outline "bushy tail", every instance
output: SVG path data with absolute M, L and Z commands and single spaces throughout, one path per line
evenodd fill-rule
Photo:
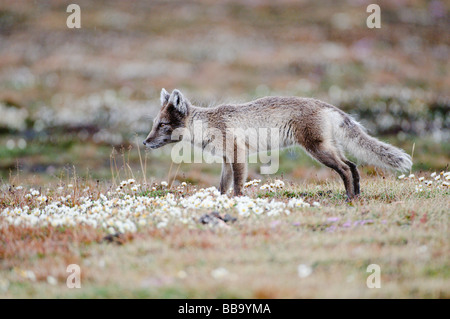
M 358 123 L 352 119 L 348 115 L 344 115 L 343 119 L 335 130 L 336 137 L 343 147 L 347 151 L 358 159 L 368 164 L 374 165 L 382 168 L 395 170 L 405 172 L 410 170 L 412 166 L 412 161 L 411 157 L 401 149 L 380 141 L 368 135 L 363 127 Z

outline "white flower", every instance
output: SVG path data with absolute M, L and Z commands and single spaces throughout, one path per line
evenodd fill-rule
M 26 270 L 25 273 L 25 277 L 31 280 L 32 281 L 36 281 L 36 277 L 33 271 L 29 270 Z
M 158 196 L 150 197 L 131 192 L 127 194 L 121 191 L 115 192 L 107 192 L 107 196 L 100 194 L 85 194 L 85 196 L 77 196 L 76 201 L 68 200 L 72 197 L 63 192 L 53 198 L 47 197 L 34 189 L 30 189 L 30 193 L 25 195 L 26 199 L 36 197 L 35 203 L 39 204 L 30 209 L 27 205 L 21 206 L 17 205 L 0 210 L 0 215 L 4 217 L 4 222 L 13 225 L 24 225 L 28 227 L 52 227 L 87 225 L 96 228 L 101 228 L 111 234 L 137 231 L 137 227 L 142 227 L 150 224 L 154 227 L 163 228 L 176 223 L 191 225 L 195 220 L 190 212 L 197 209 L 203 210 L 227 210 L 231 213 L 238 213 L 243 217 L 265 214 L 269 216 L 275 216 L 283 213 L 288 214 L 287 206 L 298 207 L 305 207 L 310 206 L 300 198 L 292 199 L 288 205 L 281 201 L 274 199 L 251 198 L 247 196 L 237 197 L 230 197 L 221 194 L 214 186 L 196 191 L 189 195 L 182 196 L 169 193 L 162 197 Z M 277 181 L 265 187 L 275 190 L 284 184 Z M 130 189 L 135 192 L 141 186 L 127 179 L 127 185 L 133 184 Z M 162 185 L 169 185 L 166 181 Z M 251 181 L 256 184 L 259 181 Z
M 40 196 L 36 199 L 40 202 L 43 203 L 47 201 L 47 197 L 45 196 Z
M 10 282 L 5 278 L 0 277 L 0 292 L 6 293 L 10 285 Z
M 313 270 L 312 269 L 310 266 L 304 264 L 300 264 L 297 268 L 298 276 L 301 278 L 305 278 L 311 275 Z
M 222 267 L 215 269 L 211 271 L 211 276 L 215 279 L 220 279 L 228 275 L 229 274 L 228 270 Z
M 299 198 L 293 198 L 290 200 L 289 201 L 287 206 L 291 208 L 293 208 L 298 207 L 296 208 L 303 207 L 309 207 L 310 205 L 310 204 L 303 201 L 303 199 Z
M 47 276 L 47 278 L 46 278 L 48 283 L 51 285 L 56 285 L 57 283 L 57 279 L 52 276 Z
M 248 215 L 249 211 L 248 207 L 244 205 L 239 205 L 236 207 L 239 213 L 239 214 L 244 216 Z
M 163 222 L 159 222 L 156 226 L 158 228 L 163 228 L 167 227 L 167 222 L 165 221 L 161 221 Z
M 162 181 L 161 184 L 161 186 L 166 187 L 168 186 L 168 183 L 166 181 Z
M 398 179 L 404 179 L 405 177 L 405 175 L 403 174 L 399 176 L 398 175 Z
M 141 219 L 138 221 L 138 225 L 141 226 L 145 226 L 147 223 L 145 219 Z
M 275 187 L 279 188 L 283 188 L 285 185 L 285 183 L 284 182 L 280 180 L 276 180 L 274 184 Z
M 264 209 L 260 207 L 253 207 L 252 209 L 255 214 L 259 215 L 263 213 L 264 211 Z

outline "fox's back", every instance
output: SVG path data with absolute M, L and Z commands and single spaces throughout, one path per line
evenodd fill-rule
M 318 100 L 310 98 L 270 96 L 264 97 L 244 104 L 222 105 L 210 110 L 216 115 L 217 121 L 223 121 L 226 127 L 255 128 L 283 127 L 290 121 L 304 121 L 317 116 L 323 108 L 332 106 Z

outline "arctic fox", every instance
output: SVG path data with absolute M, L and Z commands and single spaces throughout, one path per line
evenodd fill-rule
M 226 104 L 208 108 L 194 106 L 182 94 L 179 90 L 175 90 L 170 94 L 163 88 L 161 94 L 161 110 L 154 120 L 152 129 L 143 144 L 153 149 L 184 139 L 205 150 L 213 150 L 214 155 L 223 157 L 222 171 L 219 189 L 220 193 L 226 193 L 233 182 L 234 196 L 242 195 L 243 186 L 247 176 L 247 155 L 261 151 L 261 141 L 252 134 L 248 136 L 239 136 L 244 132 L 264 128 L 277 130 L 278 139 L 265 144 L 268 150 L 295 145 L 301 145 L 311 157 L 336 171 L 343 180 L 348 199 L 352 199 L 360 194 L 360 177 L 356 165 L 345 157 L 344 152 L 350 153 L 360 161 L 383 168 L 404 171 L 410 170 L 412 164 L 411 157 L 402 150 L 373 138 L 366 133 L 363 127 L 344 112 L 334 106 L 312 98 L 288 97 L 279 97 L 271 96 L 258 99 L 247 103 L 234 105 Z M 194 129 L 194 123 L 202 122 L 201 131 Z M 228 133 L 233 129 L 233 134 Z

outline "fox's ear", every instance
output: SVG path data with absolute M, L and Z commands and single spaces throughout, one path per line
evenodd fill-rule
M 168 102 L 170 97 L 170 94 L 163 88 L 162 88 L 160 96 L 161 104 L 162 106 Z
M 186 99 L 185 99 L 181 92 L 179 90 L 175 89 L 170 96 L 169 101 L 174 107 L 177 111 L 184 115 L 187 115 L 188 111 L 188 106 L 189 108 L 190 102 Z

